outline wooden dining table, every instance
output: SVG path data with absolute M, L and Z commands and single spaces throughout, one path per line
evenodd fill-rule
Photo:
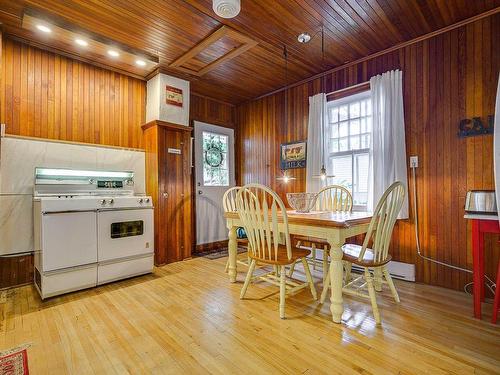
M 372 216 L 372 212 L 320 212 L 298 213 L 295 211 L 287 211 L 289 230 L 290 235 L 299 235 L 326 239 L 330 246 L 330 264 L 331 302 L 330 309 L 332 314 L 332 318 L 335 323 L 340 323 L 344 309 L 343 304 L 342 292 L 343 276 L 343 264 L 342 260 L 343 256 L 342 247 L 345 243 L 346 239 L 366 232 Z M 241 221 L 237 212 L 226 212 L 224 216 L 226 220 L 229 233 L 229 266 L 228 270 L 230 282 L 236 282 L 237 274 L 237 237 L 236 232 L 237 228 L 243 226 Z

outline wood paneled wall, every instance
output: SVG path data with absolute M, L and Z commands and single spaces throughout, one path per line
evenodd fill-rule
M 235 123 L 234 119 L 235 111 L 235 107 L 231 104 L 219 101 L 203 96 L 195 94 L 191 94 L 190 101 L 190 121 L 199 121 L 226 127 L 234 128 Z
M 462 139 L 457 137 L 459 120 L 476 116 L 484 118 L 494 112 L 497 79 L 500 66 L 500 50 L 495 48 L 500 32 L 500 15 L 495 15 L 448 32 L 329 74 L 326 78 L 326 93 L 367 81 L 372 76 L 393 69 L 402 69 L 404 79 L 404 98 L 407 154 L 420 156 L 417 174 L 421 246 L 424 254 L 439 260 L 472 269 L 470 224 L 463 218 L 466 191 L 472 189 L 494 189 L 492 161 L 493 144 L 491 135 Z M 322 91 L 322 80 L 318 79 L 288 90 L 288 119 L 284 118 L 284 93 L 278 93 L 237 107 L 237 123 L 239 127 L 240 174 L 242 183 L 259 182 L 270 186 L 278 191 L 283 198 L 286 191 L 303 191 L 305 187 L 305 170 L 291 171 L 298 179 L 287 185 L 276 180 L 279 171 L 279 143 L 307 138 L 308 97 Z M 471 279 L 470 275 L 424 261 L 416 255 L 416 249 L 412 208 L 410 221 L 400 221 L 395 228 L 392 244 L 392 255 L 397 260 L 416 264 L 418 281 L 461 290 Z M 491 277 L 495 275 L 500 249 L 497 237 L 491 236 L 486 239 L 487 274 Z M 410 191 L 410 204 L 415 199 Z
M 4 39 L 2 55 L 2 82 L 0 90 L 2 94 L 0 121 L 6 124 L 6 132 L 10 134 L 134 148 L 142 148 L 142 134 L 141 125 L 144 121 L 145 113 L 146 86 L 144 81 L 71 59 L 8 39 Z

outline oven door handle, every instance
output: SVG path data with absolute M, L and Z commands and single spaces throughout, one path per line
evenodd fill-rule
M 149 209 L 153 210 L 155 208 L 153 207 L 126 207 L 122 208 L 103 208 L 97 209 L 97 212 L 101 212 L 116 211 L 135 210 L 144 210 Z
M 57 214 L 76 213 L 93 212 L 97 212 L 96 208 L 92 210 L 70 210 L 52 211 L 42 211 L 42 215 L 49 215 Z

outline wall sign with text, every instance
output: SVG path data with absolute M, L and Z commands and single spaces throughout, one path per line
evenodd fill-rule
M 462 138 L 466 137 L 489 134 L 493 134 L 494 126 L 494 115 L 488 115 L 486 123 L 479 117 L 474 117 L 471 119 L 464 119 L 460 121 L 459 127 L 459 131 L 458 136 Z
M 175 105 L 173 106 L 183 107 L 183 93 L 182 89 L 166 85 L 166 104 Z
M 294 142 L 281 144 L 280 161 L 282 170 L 300 168 L 306 168 L 306 141 L 301 141 L 299 142 Z

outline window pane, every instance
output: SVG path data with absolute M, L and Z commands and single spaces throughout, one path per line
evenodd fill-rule
M 351 192 L 352 188 L 352 155 L 348 155 L 344 156 L 333 157 L 330 159 L 334 177 L 333 180 L 333 184 L 338 184 L 348 188 Z
M 339 136 L 338 128 L 338 124 L 333 124 L 331 127 L 331 138 L 338 138 Z
M 369 148 L 371 142 L 372 120 L 371 98 L 368 96 L 355 94 L 352 98 L 348 97 L 329 104 L 329 112 L 330 134 L 328 149 L 330 156 L 329 162 L 335 176 L 332 183 L 343 185 L 352 191 L 354 204 L 358 206 L 366 205 L 368 196 L 369 160 L 369 153 L 357 154 L 360 150 Z
M 204 186 L 229 186 L 228 150 L 228 136 L 207 132 L 203 132 L 202 139 L 203 137 L 203 168 Z
M 355 205 L 367 205 L 368 191 L 369 165 L 369 153 L 354 155 L 354 177 L 353 200 Z
M 352 136 L 354 137 L 350 137 L 350 145 L 352 150 L 356 150 L 361 148 L 360 145 L 360 140 L 359 136 Z
M 338 122 L 338 107 L 333 107 L 331 111 L 330 112 L 330 117 L 329 122 L 331 123 Z
M 361 148 L 369 148 L 370 146 L 370 136 L 369 134 L 365 134 L 361 136 Z
M 356 102 L 352 104 L 351 104 L 349 108 L 350 108 L 349 111 L 350 111 L 349 116 L 351 118 L 358 118 L 360 115 L 360 102 Z
M 339 141 L 339 150 L 340 152 L 349 150 L 348 149 L 348 138 L 347 137 L 343 138 L 340 138 Z
M 340 106 L 339 111 L 339 121 L 347 120 L 348 116 L 348 106 L 346 105 L 342 105 L 344 106 Z
M 370 100 L 366 100 L 366 114 L 367 116 L 371 116 L 372 115 L 371 100 L 370 98 Z
M 347 137 L 348 135 L 348 121 L 344 121 L 346 122 L 341 122 L 339 125 L 339 137 Z
M 350 135 L 355 135 L 360 133 L 360 120 L 358 119 L 354 120 L 351 120 L 350 123 L 350 127 L 349 129 Z
M 338 139 L 331 139 L 330 142 L 330 152 L 336 152 L 340 151 L 338 149 Z

